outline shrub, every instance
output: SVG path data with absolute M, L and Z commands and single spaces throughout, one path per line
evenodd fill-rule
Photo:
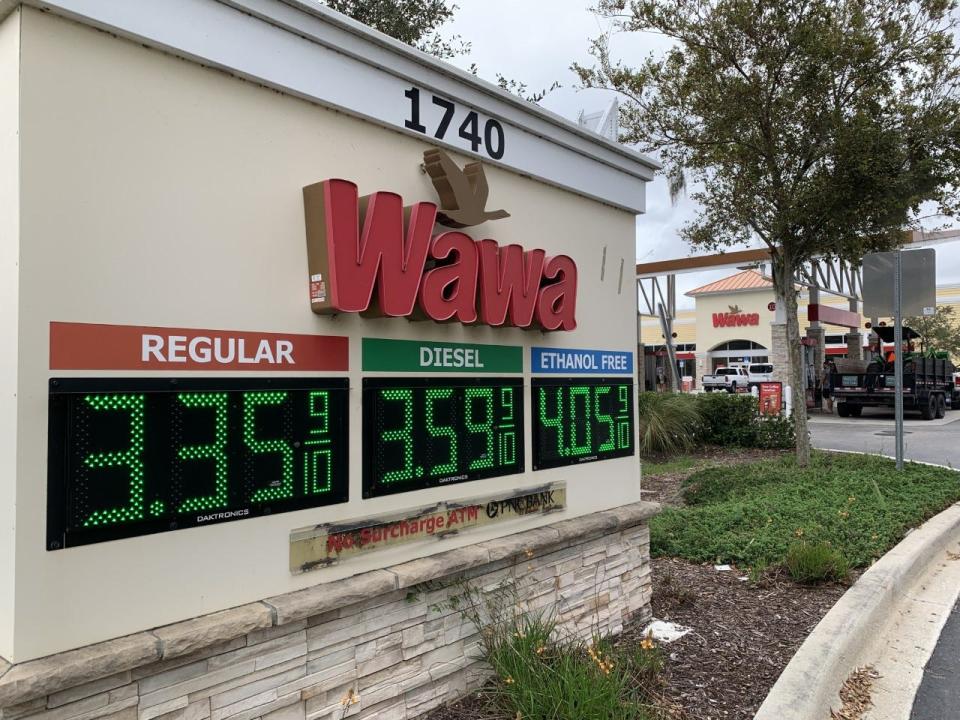
M 706 443 L 717 445 L 751 447 L 755 445 L 757 438 L 756 419 L 758 415 L 758 401 L 751 395 L 720 393 L 702 393 L 696 397 L 701 422 L 700 431 L 701 439 Z
M 796 438 L 795 429 L 795 420 L 783 414 L 779 416 L 768 416 L 758 415 L 755 420 L 756 427 L 755 438 L 755 446 L 759 448 L 772 449 L 788 449 L 794 447 Z
M 685 482 L 686 507 L 666 508 L 650 521 L 652 555 L 681 557 L 697 562 L 733 563 L 746 567 L 759 562 L 782 565 L 792 544 L 802 541 L 810 543 L 829 541 L 853 567 L 864 567 L 893 547 L 911 529 L 960 499 L 960 474 L 943 468 L 907 463 L 899 474 L 893 462 L 881 457 L 813 452 L 809 467 L 799 468 L 792 456 L 731 466 L 709 468 L 691 475 Z
M 662 652 L 656 647 L 621 649 L 604 640 L 586 644 L 572 639 L 556 641 L 557 629 L 554 623 L 543 618 L 520 616 L 495 631 L 489 625 L 482 631 L 484 658 L 493 669 L 496 677 L 490 691 L 496 704 L 507 712 L 506 717 L 521 717 L 525 720 L 580 720 L 584 718 L 601 718 L 615 720 L 645 720 L 649 717 L 642 689 L 656 681 L 663 666 Z
M 462 593 L 449 598 L 443 606 L 456 610 L 479 630 L 481 657 L 494 671 L 494 679 L 482 690 L 500 717 L 530 720 L 581 720 L 588 718 L 619 720 L 652 720 L 662 716 L 654 707 L 653 699 L 662 689 L 663 653 L 650 638 L 635 646 L 626 642 L 617 646 L 610 639 L 596 637 L 588 644 L 557 624 L 551 615 L 522 609 L 515 579 L 484 588 L 464 579 L 459 584 Z
M 805 583 L 813 583 L 825 581 L 836 581 L 845 579 L 849 571 L 849 563 L 840 551 L 835 549 L 827 542 L 812 543 L 800 542 L 792 545 L 788 550 L 785 563 L 792 578 L 798 582 Z
M 700 414 L 698 410 L 698 404 L 693 396 L 674 393 L 641 392 L 638 397 L 637 420 L 639 432 L 639 451 L 641 455 L 666 454 L 677 454 L 690 450 L 695 444 L 700 426 Z

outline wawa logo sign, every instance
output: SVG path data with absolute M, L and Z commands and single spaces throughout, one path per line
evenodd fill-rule
M 742 313 L 738 305 L 729 305 L 729 313 L 713 313 L 712 317 L 713 327 L 755 326 L 759 324 L 759 313 Z
M 460 228 L 508 216 L 503 210 L 486 212 L 487 186 L 481 163 L 470 163 L 462 170 L 441 150 L 425 151 L 425 165 L 442 203 L 420 202 L 405 208 L 400 195 L 383 190 L 361 198 L 354 182 L 333 178 L 304 188 L 304 195 L 312 310 L 319 314 L 357 312 L 369 316 L 428 318 L 438 322 L 482 323 L 494 326 L 538 327 L 547 330 L 573 330 L 576 326 L 577 265 L 566 255 L 547 256 L 543 249 L 524 250 L 519 244 L 501 246 L 493 239 L 475 240 L 461 231 L 433 232 L 436 224 Z

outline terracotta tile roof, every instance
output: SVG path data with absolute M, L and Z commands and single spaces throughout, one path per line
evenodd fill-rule
M 731 292 L 731 291 L 769 289 L 773 287 L 772 281 L 755 270 L 749 269 L 739 273 L 688 291 L 685 295 L 693 297 L 705 294 Z

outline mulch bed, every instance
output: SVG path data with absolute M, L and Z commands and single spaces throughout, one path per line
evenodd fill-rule
M 672 558 L 658 558 L 653 561 L 653 611 L 655 617 L 693 628 L 689 634 L 665 647 L 668 654 L 664 695 L 670 701 L 684 710 L 674 716 L 691 720 L 748 720 L 752 718 L 775 681 L 807 636 L 848 587 L 841 585 L 801 586 L 772 572 L 755 584 L 741 579 L 745 574 L 736 570 L 717 572 L 712 565 L 698 565 Z M 640 642 L 643 628 L 631 627 L 624 632 L 620 642 Z
M 693 628 L 689 634 L 665 647 L 668 656 L 664 677 L 663 698 L 664 716 L 679 720 L 750 720 L 778 677 L 809 633 L 846 590 L 848 585 L 800 586 L 773 568 L 756 583 L 745 580 L 746 570 L 717 571 L 713 565 L 699 565 L 673 558 L 657 558 L 652 561 L 653 587 L 652 605 L 654 617 Z M 644 498 L 668 505 L 681 505 L 680 489 L 684 478 L 706 466 L 738 463 L 781 455 L 780 451 L 725 450 L 718 448 L 701 452 L 704 462 L 684 471 L 644 477 L 642 483 Z M 426 717 L 430 720 L 515 720 L 493 710 L 480 693 L 474 693 L 454 705 L 439 708 Z M 638 643 L 643 639 L 642 624 L 627 625 L 617 643 Z

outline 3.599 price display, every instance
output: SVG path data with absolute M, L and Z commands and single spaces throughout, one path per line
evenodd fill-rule
M 634 455 L 633 381 L 578 378 L 534 378 L 532 382 L 533 444 L 533 464 L 535 470 Z
M 369 378 L 363 381 L 363 419 L 364 433 L 363 496 L 371 497 L 521 472 L 524 468 L 523 423 L 523 387 L 520 378 L 499 379 Z
M 51 380 L 47 547 L 53 549 L 342 502 L 348 495 L 347 379 L 307 379 L 224 379 L 213 381 L 197 379 L 73 379 Z

